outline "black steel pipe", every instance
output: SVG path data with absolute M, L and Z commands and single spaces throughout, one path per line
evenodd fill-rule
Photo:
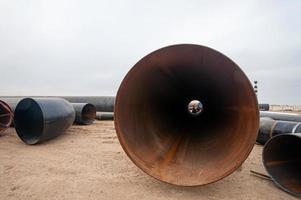
M 96 115 L 96 119 L 99 120 L 113 120 L 114 118 L 114 113 L 112 112 L 97 112 Z
M 114 110 L 115 97 L 111 96 L 64 96 L 60 97 L 63 98 L 72 103 L 88 103 L 93 104 L 96 108 L 97 111 L 102 112 L 113 112 Z
M 292 134 L 288 134 L 278 135 L 270 139 L 265 145 L 263 151 L 262 157 L 264 166 L 266 170 L 276 185 L 285 191 L 291 194 L 301 197 L 301 133 L 296 133 Z
M 53 138 L 60 135 L 72 125 L 74 121 L 75 117 L 75 113 L 74 109 L 71 104 L 67 101 L 63 99 L 59 98 L 25 98 L 20 101 L 17 105 L 15 111 L 15 115 L 14 122 L 17 133 L 21 140 L 27 144 L 36 144 Z
M 293 113 L 274 112 L 266 111 L 260 111 L 260 117 L 268 117 L 273 119 L 276 120 L 288 121 L 301 122 L 301 114 Z
M 264 111 L 269 111 L 270 107 L 270 105 L 268 104 L 259 104 L 259 110 Z
M 71 103 L 89 103 L 95 106 L 97 111 L 102 112 L 113 112 L 114 110 L 115 97 L 113 96 L 27 96 L 27 97 L 34 98 L 63 98 L 70 102 Z M 0 99 L 7 100 L 12 100 L 12 102 L 15 102 L 15 99 L 19 99 L 20 100 L 25 97 L 19 96 L 2 96 Z
M 95 121 L 96 115 L 96 108 L 94 105 L 87 103 L 71 103 L 76 113 L 75 122 L 75 123 L 83 125 L 87 125 L 91 124 Z
M 271 137 L 282 134 L 292 133 L 296 133 L 301 132 L 301 124 L 300 122 L 284 121 L 278 120 L 274 120 L 270 118 L 260 118 L 260 125 L 258 134 L 257 138 L 257 142 L 261 144 L 265 144 Z
M 11 124 L 13 120 L 13 113 L 9 105 L 4 102 L 0 100 L 0 133 L 6 130 Z

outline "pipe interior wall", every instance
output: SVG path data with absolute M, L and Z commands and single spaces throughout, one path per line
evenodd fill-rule
M 11 124 L 13 120 L 13 113 L 11 109 L 8 104 L 7 104 L 4 102 L 0 100 L 0 133 L 6 130 Z
M 252 85 L 247 77 L 235 63 L 222 54 L 212 49 L 203 46 L 186 44 L 166 47 L 158 50 L 141 59 L 128 73 L 120 85 L 116 99 L 114 115 L 115 126 L 119 140 L 125 151 L 134 163 L 146 173 L 162 181 L 177 185 L 190 186 L 203 185 L 217 181 L 230 174 L 242 164 L 252 149 L 257 137 L 259 118 L 259 110 L 256 96 Z M 189 110 L 189 105 L 194 99 L 202 102 L 193 110 Z
M 295 133 L 293 134 L 288 134 L 278 135 L 272 138 L 268 141 L 264 147 L 263 152 L 263 163 L 266 170 L 276 185 L 285 191 L 297 196 L 301 197 L 301 171 L 300 173 L 301 165 L 301 133 Z
M 96 115 L 96 108 L 94 105 L 87 103 L 71 103 L 76 113 L 75 123 L 83 125 L 87 125 L 91 124 L 95 121 Z

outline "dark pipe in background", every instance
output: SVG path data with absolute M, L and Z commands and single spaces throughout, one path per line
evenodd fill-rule
M 27 144 L 36 144 L 50 139 L 62 134 L 66 130 L 72 125 L 75 119 L 75 113 L 74 109 L 71 104 L 67 101 L 63 99 L 59 98 L 25 98 L 20 101 L 15 109 L 15 113 L 14 120 L 15 128 L 20 139 Z
M 76 113 L 75 122 L 75 123 L 83 125 L 87 125 L 91 124 L 95 121 L 96 115 L 96 108 L 94 105 L 87 103 L 71 103 Z
M 270 105 L 268 104 L 259 104 L 259 110 L 264 111 L 269 111 L 270 107 Z
M 263 118 L 260 118 L 260 125 L 258 134 L 257 138 L 257 142 L 261 144 L 265 144 L 270 138 L 275 136 L 277 135 L 291 133 L 296 133 L 301 132 L 301 123 L 299 122 L 288 121 L 274 120 L 270 118 L 265 117 L 261 117 Z
M 115 97 L 113 96 L 61 96 L 61 98 L 63 98 L 72 103 L 88 103 L 93 104 L 96 108 L 97 111 L 102 112 L 113 112 L 114 110 Z
M 96 119 L 99 120 L 113 120 L 114 118 L 114 113 L 112 112 L 97 112 L 96 115 Z
M 71 103 L 89 103 L 95 106 L 97 111 L 102 112 L 113 112 L 114 110 L 115 97 L 113 96 L 29 96 L 27 97 L 36 98 L 63 98 L 70 102 Z M 22 96 L 2 96 L 0 99 L 10 102 L 12 107 L 14 107 L 17 105 L 12 103 L 15 103 L 17 98 L 19 101 L 24 98 L 26 97 Z
M 266 111 L 260 111 L 260 117 L 268 117 L 273 119 L 276 120 L 288 121 L 301 122 L 301 114 L 293 113 L 274 112 Z
M 13 120 L 13 113 L 9 105 L 6 103 L 0 100 L 0 133 L 4 131 L 8 128 L 9 128 Z
M 301 133 L 292 133 L 290 134 L 286 134 L 278 135 L 270 139 L 265 145 L 263 151 L 263 164 L 266 170 L 276 185 L 285 191 L 296 196 L 301 197 Z

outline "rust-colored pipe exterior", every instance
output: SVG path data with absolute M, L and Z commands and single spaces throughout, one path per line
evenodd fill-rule
M 237 169 L 249 155 L 255 143 L 259 124 L 259 112 L 257 100 L 252 85 L 245 74 L 234 62 L 224 55 L 210 48 L 197 45 L 183 44 L 162 48 L 148 55 L 138 62 L 128 73 L 122 82 L 117 94 L 114 113 L 115 121 L 115 126 L 119 140 L 123 148 L 132 161 L 146 173 L 157 179 L 171 184 L 183 186 L 195 186 L 208 184 L 219 180 L 227 176 Z M 195 102 L 195 112 L 191 112 L 188 108 L 191 102 Z
M 11 109 L 8 104 L 7 104 L 4 102 L 0 100 L 0 133 L 4 131 L 8 128 L 9 128 L 11 124 L 13 121 L 13 113 Z

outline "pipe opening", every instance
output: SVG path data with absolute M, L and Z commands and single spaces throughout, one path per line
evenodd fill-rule
M 189 102 L 188 106 L 188 110 L 191 115 L 195 115 L 195 116 L 200 114 L 203 110 L 203 106 L 201 102 L 198 100 L 193 100 Z
M 43 113 L 39 105 L 35 100 L 30 98 L 26 98 L 26 99 L 21 100 L 18 104 L 15 110 L 15 120 L 14 118 L 15 127 L 19 137 L 27 144 L 34 144 L 38 142 L 43 132 L 44 126 L 44 120 Z
M 270 175 L 276 184 L 288 192 L 296 195 L 301 196 L 301 138 L 295 135 L 290 135 L 286 134 L 284 135 L 280 135 L 276 136 L 267 142 L 264 148 L 263 153 L 263 163 L 267 171 Z
M 132 68 L 123 81 L 117 94 L 115 108 L 115 123 L 118 137 L 124 149 L 135 164 L 147 173 L 158 179 L 172 184 L 190 186 L 207 184 L 218 180 L 228 175 L 241 165 L 250 152 L 255 142 L 258 129 L 258 109 L 257 100 L 253 88 L 248 79 L 235 63 L 223 55 L 211 49 L 195 45 L 176 45 L 161 49 L 150 54 L 142 59 Z M 199 109 L 201 114 L 195 115 L 189 111 L 189 103 L 192 99 L 200 102 L 198 106 L 206 109 Z
M 83 108 L 82 111 L 81 116 L 82 114 L 82 120 L 86 123 L 91 124 L 95 121 L 96 115 L 96 107 L 94 105 L 90 104 L 86 104 Z
M 5 103 L 1 101 L 0 102 L 0 131 L 7 129 L 11 124 L 12 123 L 13 115 L 11 110 L 9 106 Z

